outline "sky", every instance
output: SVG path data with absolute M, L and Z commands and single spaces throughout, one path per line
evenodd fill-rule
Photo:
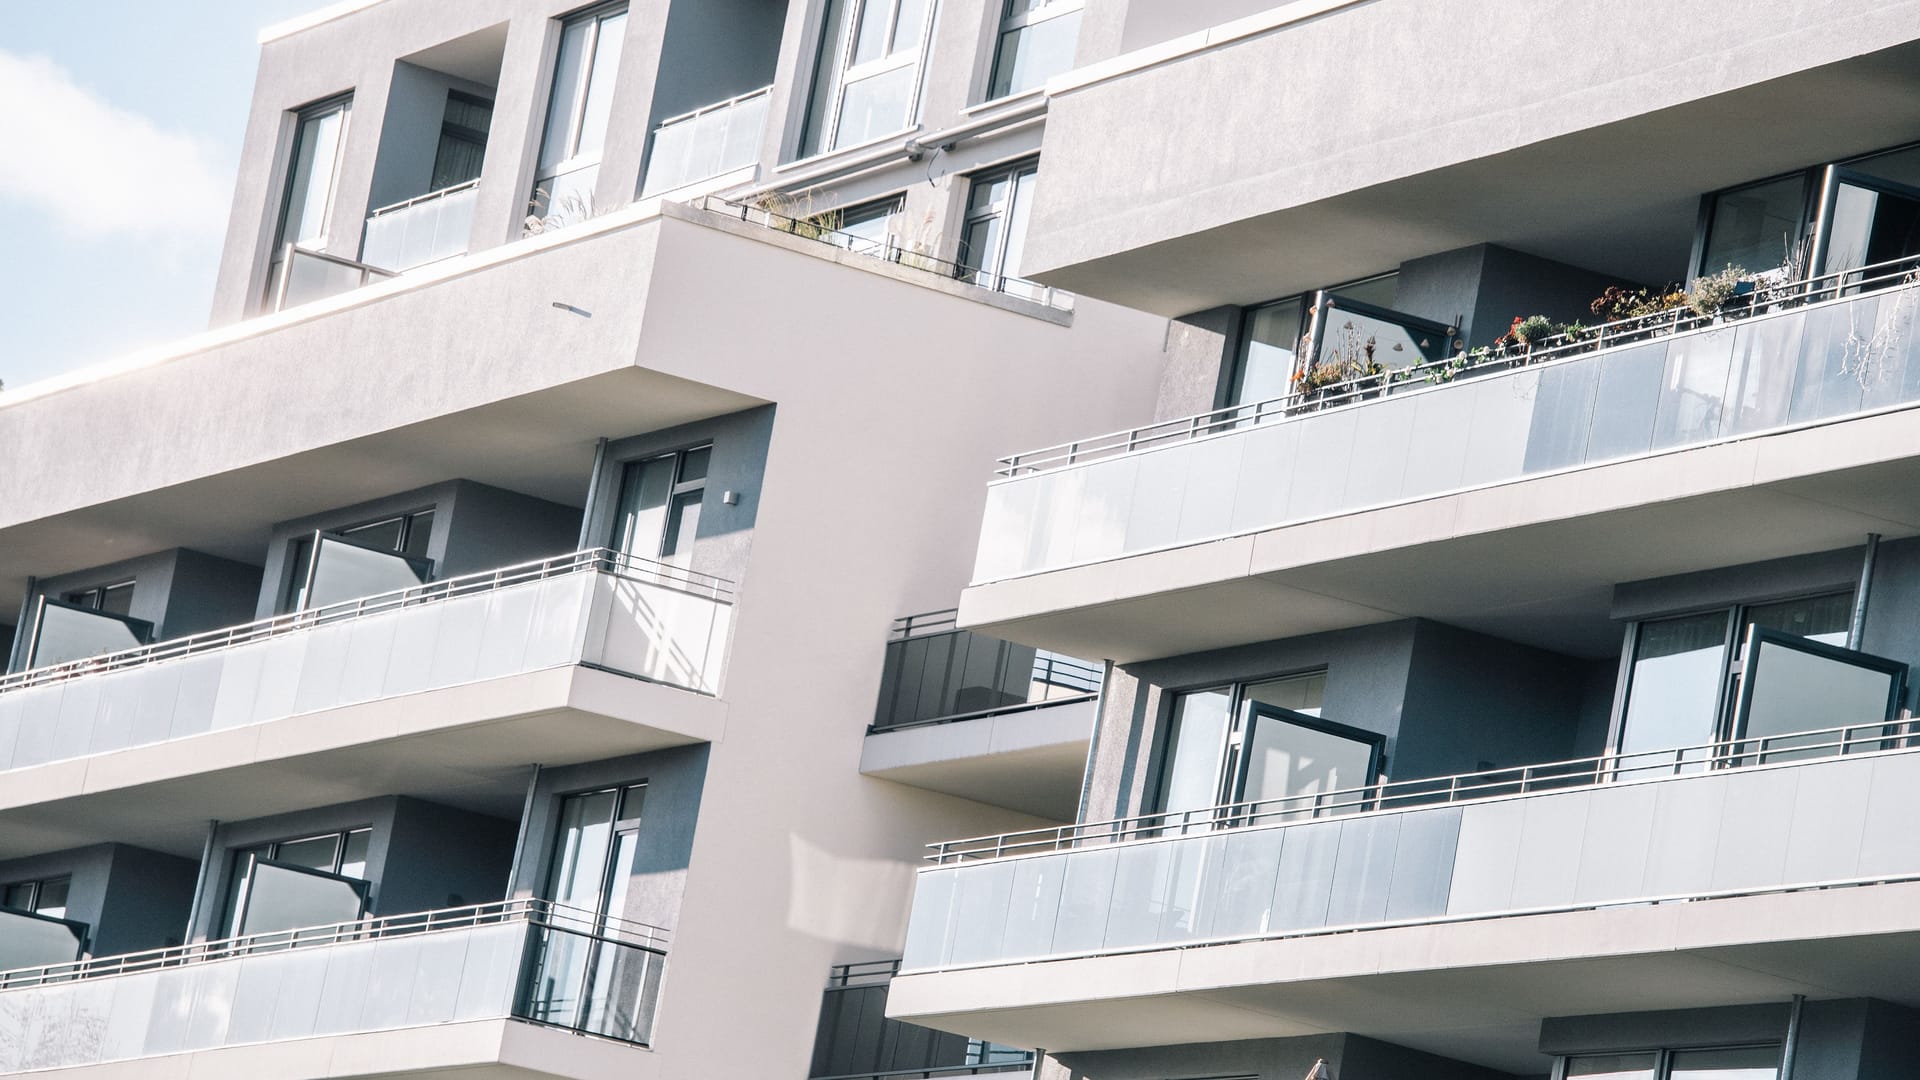
M 0 381 L 11 389 L 205 329 L 254 77 L 260 28 L 324 6 L 329 0 L 95 0 L 89 3 L 0 0 L 0 216 L 8 222 L 0 232 Z

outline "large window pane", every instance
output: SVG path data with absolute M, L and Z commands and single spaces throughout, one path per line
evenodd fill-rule
M 1853 593 L 1844 592 L 1754 606 L 1747 609 L 1746 626 L 1775 630 L 1831 645 L 1845 645 L 1852 623 Z
M 258 861 L 254 864 L 244 918 L 238 932 L 242 934 L 265 933 L 336 924 L 358 919 L 364 910 L 365 883 L 269 861 Z
M 583 106 L 575 156 L 586 158 L 598 157 L 603 147 L 624 37 L 625 12 L 605 17 L 600 23 Z
M 141 620 L 120 618 L 49 601 L 44 603 L 28 666 L 44 667 L 137 647 L 151 640 L 151 624 Z
M 301 119 L 298 125 L 284 220 L 276 247 L 291 243 L 306 245 L 322 238 L 327 226 L 340 143 L 347 114 L 345 104 L 330 107 Z
M 593 27 L 593 20 L 578 20 L 565 25 L 556 59 L 555 72 L 538 163 L 543 174 L 552 173 L 559 164 L 572 156 L 572 118 L 586 74 L 586 50 Z
M 1246 740 L 1246 783 L 1241 799 L 1248 802 L 1286 801 L 1274 817 L 1262 817 L 1262 821 L 1302 819 L 1320 814 L 1351 812 L 1364 808 L 1362 803 L 1344 799 L 1340 804 L 1320 801 L 1319 795 L 1362 787 L 1372 782 L 1378 744 L 1298 722 L 1279 712 L 1256 706 L 1250 715 L 1250 731 Z
M 1673 1053 L 1668 1076 L 1670 1080 L 1776 1080 L 1782 1050 L 1776 1046 L 1751 1048 L 1683 1051 Z
M 1245 341 L 1232 384 L 1230 405 L 1243 405 L 1282 398 L 1290 392 L 1292 379 L 1297 367 L 1297 349 L 1302 331 L 1303 301 L 1295 298 L 1252 309 L 1247 314 Z
M 592 912 L 598 911 L 605 887 L 608 855 L 618 791 L 608 790 L 571 797 L 564 801 L 560 825 L 560 842 L 548 895 L 555 903 Z
M 314 608 L 417 586 L 428 579 L 431 567 L 427 562 L 382 550 L 372 550 L 343 540 L 322 536 L 311 572 L 311 583 L 305 598 L 305 607 Z
M 1222 757 L 1230 715 L 1231 692 L 1221 689 L 1182 694 L 1176 699 L 1171 719 L 1162 771 L 1160 809 L 1169 812 L 1203 809 L 1217 805 Z
M 1565 1075 L 1569 1080 L 1654 1080 L 1658 1056 L 1652 1053 L 1616 1055 L 1593 1055 L 1567 1059 Z
M 1009 3 L 1008 22 L 1017 24 L 1002 31 L 989 97 L 997 98 L 1021 93 L 1039 87 L 1052 77 L 1072 68 L 1080 21 L 1080 12 L 1077 8 L 1062 14 L 1031 21 L 1014 8 L 1024 9 L 1033 6 L 1018 0 Z
M 904 128 L 908 123 L 910 106 L 918 75 L 918 66 L 908 65 L 847 83 L 843 91 L 836 145 L 856 145 Z
M 1805 194 L 1805 178 L 1798 175 L 1714 195 L 1708 235 L 1698 272 L 1705 274 L 1718 273 L 1731 264 L 1757 273 L 1782 266 L 1799 237 Z
M 0 908 L 0 971 L 18 968 L 67 963 L 79 959 L 86 927 L 78 925 Z
M 1904 665 L 1849 650 L 1807 645 L 1773 636 L 1776 632 L 1756 632 L 1748 651 L 1739 732 L 1747 740 L 1857 725 L 1873 726 L 1888 719 L 1894 703 L 1894 692 L 1904 677 Z M 1767 746 L 1764 761 L 1789 760 L 1779 751 L 1812 742 L 1830 742 L 1833 735 L 1811 739 L 1775 739 Z M 1822 755 L 1833 752 L 1825 749 L 1813 752 Z M 1860 749 L 1874 748 L 1870 742 Z
M 1641 625 L 1635 653 L 1620 749 L 1623 755 L 1707 743 L 1715 738 L 1717 704 L 1726 668 L 1725 641 L 1728 617 L 1723 611 L 1650 622 Z
M 1272 706 L 1315 717 L 1321 716 L 1326 683 L 1326 675 L 1322 672 L 1296 676 L 1248 685 L 1243 695 L 1247 701 Z

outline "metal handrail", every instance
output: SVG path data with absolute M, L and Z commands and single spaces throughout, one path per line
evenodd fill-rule
M 664 119 L 653 128 L 656 133 L 663 129 L 673 125 L 691 120 L 705 114 L 724 110 L 735 106 L 754 98 L 771 94 L 772 84 L 740 94 L 728 99 L 702 106 L 684 113 Z
M 890 640 L 903 640 L 911 637 L 949 631 L 956 629 L 958 608 L 951 608 L 930 612 L 911 614 L 894 618 L 889 635 Z
M 839 229 L 824 227 L 819 221 L 782 214 L 765 206 L 748 203 L 711 193 L 688 204 L 694 208 L 800 238 L 813 239 L 845 251 L 1041 304 L 1056 310 L 1072 310 L 1074 295 L 1032 281 L 1003 274 L 984 275 L 978 268 L 903 247 L 890 233 L 879 242 Z M 1032 290 L 1038 296 L 1023 296 L 1018 290 Z
M 359 286 L 364 287 L 372 277 L 391 278 L 399 276 L 399 272 L 390 270 L 353 259 L 303 247 L 296 243 L 289 243 L 285 246 L 279 268 L 278 280 L 274 284 L 274 308 L 276 312 L 285 310 L 296 256 L 308 257 L 358 271 L 360 275 Z
M 1750 280 L 1755 288 L 1709 317 L 1685 305 L 1652 314 L 1589 326 L 1577 334 L 1562 333 L 1523 346 L 1465 353 L 1451 358 L 1358 377 L 1316 388 L 1042 448 L 997 459 L 996 477 L 1015 477 L 1184 442 L 1293 415 L 1364 403 L 1397 386 L 1418 382 L 1445 383 L 1468 375 L 1535 365 L 1682 334 L 1709 331 L 1723 322 L 1774 314 L 1885 287 L 1920 284 L 1920 256 L 1911 256 L 1847 270 L 1840 270 L 1783 283 L 1769 282 L 1763 275 Z
M 574 934 L 613 944 L 665 955 L 670 934 L 665 928 L 587 911 L 544 900 L 523 898 L 437 910 L 366 918 L 287 930 L 270 931 L 143 951 L 0 972 L 0 990 L 57 983 L 65 983 L 217 961 L 259 953 L 383 939 L 399 936 L 519 922 Z
M 1009 715 L 1077 704 L 1098 698 L 1097 692 L 1089 691 L 1069 696 L 1028 701 L 963 713 L 890 723 L 874 723 L 868 727 L 869 735 L 929 727 L 977 719 Z
M 854 962 L 835 965 L 831 968 L 827 985 L 829 989 L 837 989 L 885 984 L 898 974 L 902 961 L 899 957 L 894 959 Z
M 1920 749 L 1920 720 L 1902 719 L 1764 736 L 1729 739 L 1670 749 L 1623 753 L 1401 781 L 1381 781 L 1361 787 L 1176 811 L 1170 811 L 927 844 L 929 863 L 945 864 L 1069 850 L 1084 846 L 1163 838 L 1212 829 L 1383 812 L 1572 789 L 1608 783 L 1688 775 L 1716 769 L 1753 767 L 1785 760 Z
M 1021 1070 L 1031 1070 L 1034 1058 L 1029 1054 L 1024 1057 L 1000 1062 L 945 1066 L 851 1074 L 841 1074 L 812 1078 L 812 1080 L 942 1080 L 940 1078 L 1005 1074 Z
M 381 216 L 419 203 L 442 198 L 478 186 L 480 179 L 476 178 L 381 207 L 370 211 L 367 216 L 369 221 Z
M 604 572 L 631 580 L 644 581 L 723 604 L 732 604 L 731 581 L 601 547 L 449 578 L 128 649 L 0 676 L 0 694 L 7 691 L 237 646 L 387 610 L 493 591 L 512 585 L 583 572 Z

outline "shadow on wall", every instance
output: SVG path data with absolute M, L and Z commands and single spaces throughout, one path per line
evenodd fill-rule
M 818 939 L 885 952 L 896 952 L 905 936 L 909 901 L 912 895 L 915 870 L 911 865 L 889 860 L 846 857 L 829 852 L 797 835 L 789 835 L 789 928 Z

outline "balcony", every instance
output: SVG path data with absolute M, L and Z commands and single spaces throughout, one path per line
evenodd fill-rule
M 1810 22 L 1797 9 L 1757 12 L 1737 28 L 1707 12 L 1674 12 L 1656 40 L 1596 17 L 1592 7 L 1567 0 L 1439 8 L 1413 0 L 1141 5 L 1125 14 L 1124 55 L 1079 67 L 1051 84 L 1043 156 L 1048 174 L 1076 180 L 1039 185 L 1022 265 L 1040 280 L 1095 298 L 1171 317 L 1299 293 L 1491 238 L 1628 281 L 1664 281 L 1674 270 L 1648 268 L 1657 258 L 1685 259 L 1701 193 L 1910 139 L 1915 126 L 1916 44 L 1910 27 L 1870 0 L 1837 0 Z M 1434 58 L 1476 55 L 1524 15 L 1534 47 L 1501 59 L 1499 80 Z M 1754 117 L 1764 117 L 1771 137 L 1701 139 L 1701 133 L 1751 132 Z M 1334 56 L 1366 57 L 1363 66 L 1323 64 Z M 1588 96 L 1600 84 L 1617 92 Z
M 954 610 L 898 618 L 886 650 L 879 705 L 863 749 L 861 769 L 864 774 L 1058 820 L 1071 820 L 1076 811 L 1103 670 L 1096 664 L 952 628 Z
M 378 280 L 397 276 L 396 272 L 381 267 L 289 244 L 281 263 L 280 275 L 271 292 L 271 310 L 278 312 L 355 290 Z
M 1895 990 L 1894 970 L 1920 956 L 1920 923 L 1910 904 L 1920 873 L 1920 840 L 1909 826 L 1920 769 L 1910 720 L 1537 766 L 934 845 L 934 865 L 921 872 L 889 1015 L 981 1038 L 1066 1049 L 1187 1042 L 1180 1029 L 1219 1038 L 1352 1031 L 1501 1066 L 1527 1060 L 1513 1033 L 1537 1017 L 1766 1000 L 1817 983 L 1829 995 Z
M 0 680 L 0 769 L 14 770 L 0 800 L 0 817 L 45 801 L 166 782 L 176 790 L 170 813 L 231 819 L 271 814 L 298 785 L 328 783 L 335 799 L 383 794 L 384 775 L 414 762 L 416 787 L 451 768 L 476 769 L 589 760 L 709 739 L 715 731 L 731 618 L 731 586 L 718 579 L 597 549 L 318 606 L 259 622 L 16 673 Z M 136 829 L 159 822 L 155 792 L 143 810 L 59 815 L 64 845 L 114 838 L 158 845 L 160 838 L 124 835 L 130 812 Z M 297 776 L 269 766 L 255 782 L 203 785 L 194 780 L 222 769 L 253 768 L 301 757 Z M 315 596 L 368 568 L 345 565 L 329 586 L 315 573 Z
M 588 1057 L 631 1071 L 630 1047 L 649 1043 L 666 955 L 666 931 L 642 924 L 601 919 L 542 901 L 519 900 L 253 935 L 150 952 L 0 972 L 0 1072 L 69 1068 L 191 1054 L 206 1066 L 274 1076 L 364 1075 L 402 1070 L 473 1068 L 475 1076 L 588 1076 L 579 1042 L 551 1040 L 544 1061 L 515 1061 L 511 1021 L 608 1041 L 583 1047 Z
M 665 120 L 655 128 L 641 197 L 650 197 L 755 165 L 759 158 L 771 86 L 762 88 Z
M 363 235 L 361 261 L 366 265 L 396 273 L 468 252 L 479 181 L 473 180 L 374 210 L 368 216 Z
M 1554 544 L 1537 535 L 1505 562 L 1490 532 L 1568 521 L 1566 542 L 1593 553 L 1580 584 L 1631 580 L 1725 564 L 1728 540 L 1757 559 L 1839 547 L 1892 522 L 1920 521 L 1920 503 L 1885 495 L 1908 487 L 1890 477 L 1913 464 L 1898 435 L 1829 440 L 1819 430 L 1838 421 L 1905 412 L 1920 398 L 1920 293 L 1911 259 L 1762 289 L 1708 319 L 1686 310 L 1598 328 L 1527 351 L 1461 355 L 1316 387 L 1298 394 L 1004 458 L 988 496 L 973 585 L 962 599 L 962 625 L 1031 641 L 1019 623 L 1051 623 L 1050 646 L 1123 660 L 1381 621 L 1384 613 L 1445 618 L 1472 610 L 1486 583 L 1449 557 L 1450 572 L 1393 551 L 1480 534 L 1472 563 L 1502 566 L 1504 594 L 1521 601 L 1532 586 L 1571 592 L 1565 563 L 1534 565 Z M 1743 503 L 1720 500 L 1726 520 L 1766 520 L 1746 539 L 1716 534 L 1713 550 L 1697 544 L 1686 522 L 1654 503 L 1747 490 Z M 1804 490 L 1834 509 L 1818 520 L 1780 513 L 1780 495 Z M 1260 577 L 1283 588 L 1252 606 L 1226 586 L 1235 577 Z M 1167 627 L 1172 604 L 1197 627 L 1249 622 L 1210 636 Z M 1889 469 L 1888 475 L 1833 484 L 1832 476 L 1853 467 Z M 1099 620 L 1062 613 L 1105 605 Z M 1762 454 L 1760 439 L 1778 436 L 1780 449 Z M 1017 580 L 1049 573 L 1046 585 Z

